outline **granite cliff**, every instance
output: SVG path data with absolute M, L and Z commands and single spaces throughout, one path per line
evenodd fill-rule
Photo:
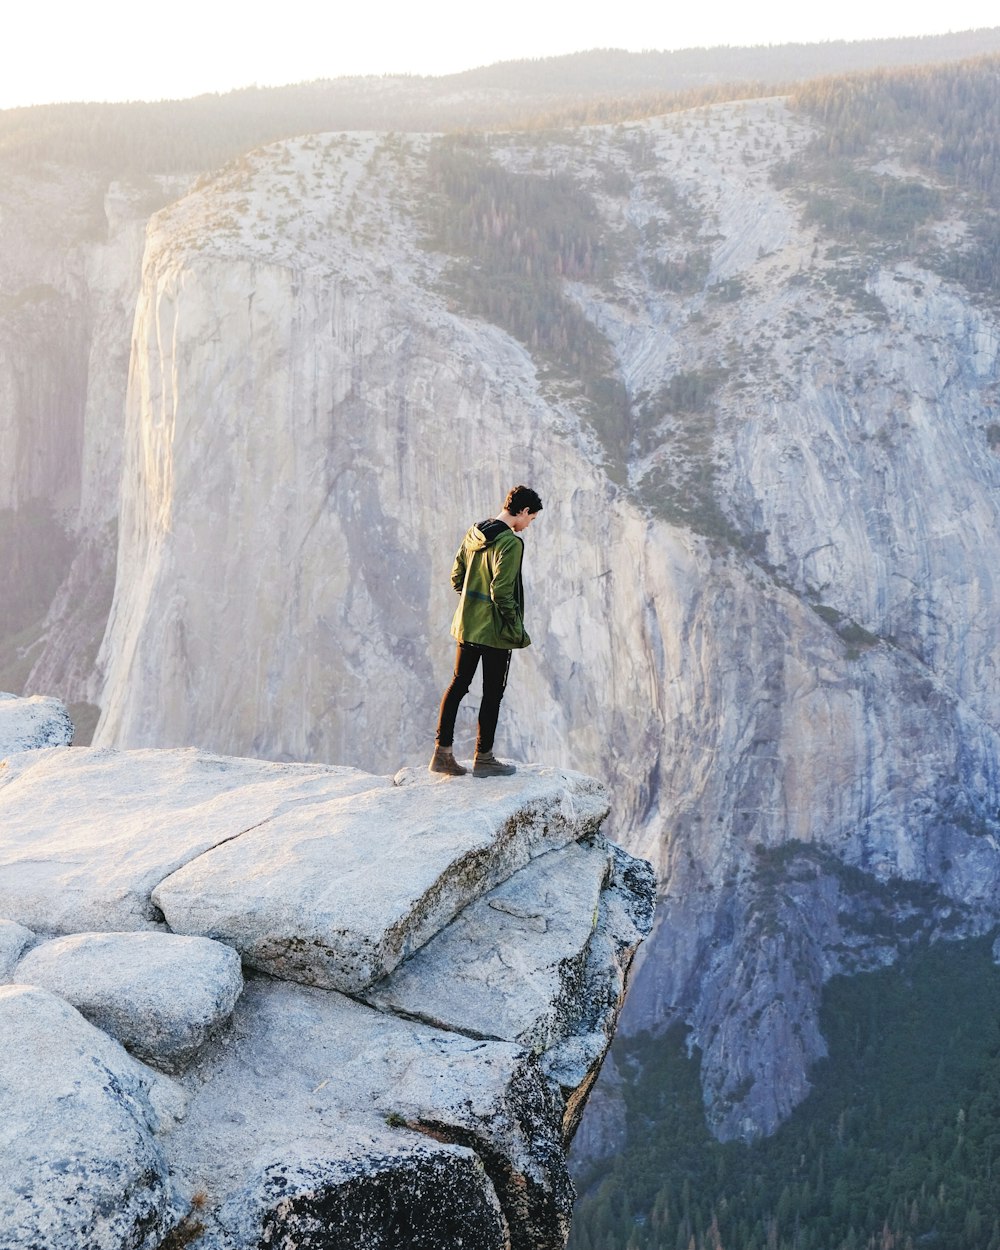
M 517 659 L 504 710 L 505 748 L 516 758 L 607 775 L 615 797 L 614 834 L 656 865 L 664 895 L 624 1018 L 626 1029 L 687 1023 L 700 1051 L 708 1115 L 720 1137 L 769 1132 L 807 1091 L 810 1064 L 825 1052 L 816 1017 L 821 984 L 833 974 L 891 962 L 902 942 L 984 932 L 998 922 L 998 679 L 993 632 L 998 462 L 992 424 L 1000 335 L 995 312 L 918 261 L 833 247 L 774 176 L 812 140 L 813 129 L 779 99 L 728 104 L 617 127 L 493 138 L 444 150 L 434 136 L 314 135 L 251 153 L 151 218 L 137 290 L 123 429 L 118 539 L 113 601 L 97 664 L 67 693 L 102 708 L 95 741 L 104 748 L 182 747 L 278 760 L 320 760 L 383 772 L 424 760 L 449 662 L 447 569 L 466 523 L 495 507 L 513 479 L 531 481 L 547 504 L 527 546 L 528 618 L 535 646 Z M 516 216 L 541 185 L 559 188 L 564 234 L 584 240 L 545 289 L 550 324 L 590 336 L 589 377 L 572 376 L 554 331 L 542 344 L 519 332 L 478 231 L 546 232 L 550 223 Z M 467 250 L 436 226 L 462 218 L 450 183 L 475 168 L 498 192 L 469 226 Z M 34 676 L 58 672 L 65 646 L 50 628 Z M 926 227 L 959 248 L 968 225 L 955 215 Z M 912 181 L 914 172 L 885 161 L 878 178 Z
M 578 774 L 532 766 L 498 783 L 373 776 L 351 768 L 268 763 L 185 751 L 67 749 L 68 721 L 56 700 L 0 698 L 0 1145 L 0 1245 L 11 1250 L 117 1250 L 182 1246 L 245 1250 L 286 1241 L 317 1246 L 563 1247 L 573 1198 L 565 1154 L 615 1026 L 633 953 L 651 924 L 655 885 L 649 867 L 607 841 L 599 830 L 609 806 L 602 786 Z

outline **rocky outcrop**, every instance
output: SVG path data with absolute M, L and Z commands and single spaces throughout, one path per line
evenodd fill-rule
M 49 746 L 64 746 L 73 743 L 74 728 L 64 704 L 56 698 L 37 696 L 20 698 L 12 694 L 0 692 L 0 758 L 13 753 Z
M 265 1222 L 279 1225 L 288 1217 L 281 1190 L 272 1179 L 303 1158 L 329 1178 L 319 1185 L 319 1201 L 335 1203 L 337 1165 L 346 1152 L 354 1156 L 354 1170 L 366 1170 L 364 1156 L 373 1155 L 373 1181 L 380 1188 L 387 1184 L 380 1155 L 394 1135 L 403 1166 L 424 1137 L 466 1147 L 481 1163 L 479 1198 L 481 1207 L 499 1206 L 510 1245 L 524 1249 L 563 1246 L 568 1233 L 573 1194 L 566 1169 L 561 1123 L 562 1101 L 529 1051 L 507 1043 L 471 1038 L 378 1012 L 343 996 L 290 983 L 251 980 L 235 1015 L 233 1043 L 210 1054 L 192 1073 L 202 1085 L 171 1145 L 211 1198 L 220 1198 L 218 1223 L 224 1231 L 247 1222 L 241 1211 L 258 1209 L 268 1189 L 276 1206 Z M 253 1073 L 254 1105 L 247 1108 L 247 1074 Z M 446 1187 L 435 1195 L 437 1206 L 451 1203 Z M 379 1245 L 356 1232 L 356 1246 Z
M 8 758 L 0 775 L 0 811 L 4 829 L 3 872 L 0 882 L 0 912 L 40 931 L 64 933 L 152 928 L 163 919 L 150 896 L 159 884 L 195 857 L 290 810 L 392 784 L 388 780 L 350 770 L 309 765 L 270 765 L 257 761 L 210 756 L 197 751 L 123 753 L 108 749 L 30 751 Z
M 450 790 L 446 805 L 437 786 L 379 789 L 280 815 L 205 853 L 164 879 L 153 891 L 152 899 L 174 931 L 210 935 L 234 945 L 252 968 L 307 984 L 358 994 L 391 972 L 407 955 L 422 946 L 473 900 L 539 856 L 596 831 L 608 810 L 604 789 L 586 779 L 533 768 L 505 787 L 488 791 L 467 784 Z
M 634 859 L 601 838 L 545 854 L 473 904 L 428 943 L 366 993 L 366 1000 L 374 1006 L 472 1036 L 516 1042 L 539 1056 L 543 1071 L 560 1087 L 566 1102 L 562 1128 L 567 1140 L 573 1137 L 588 1094 L 611 1040 L 624 998 L 627 973 L 636 949 L 652 924 L 653 877 L 645 862 Z
M 601 785 L 578 774 L 533 766 L 501 779 L 379 778 L 350 769 L 230 759 L 183 751 L 42 748 L 9 756 L 0 768 L 0 975 L 0 1032 L 11 1041 L 0 1061 L 0 1145 L 15 1165 L 0 1176 L 0 1225 L 12 1244 L 48 1250 L 136 1250 L 183 1243 L 204 1250 L 261 1250 L 281 1239 L 323 1247 L 480 1245 L 535 1250 L 564 1246 L 573 1202 L 565 1154 L 614 1029 L 632 956 L 651 924 L 655 882 L 649 867 L 606 841 L 599 828 L 609 806 Z M 449 964 L 460 994 L 446 993 Z

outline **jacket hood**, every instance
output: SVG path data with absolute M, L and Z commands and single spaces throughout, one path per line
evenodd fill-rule
M 473 551 L 481 550 L 492 545 L 501 534 L 513 532 L 504 522 L 496 519 L 487 519 L 471 527 L 466 536 L 465 542 L 468 548 Z

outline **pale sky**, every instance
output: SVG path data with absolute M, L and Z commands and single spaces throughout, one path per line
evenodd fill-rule
M 819 5 L 802 0 L 716 0 L 705 3 L 668 3 L 663 0 L 510 0 L 490 5 L 468 0 L 287 0 L 258 11 L 249 0 L 146 0 L 8 0 L 0 33 L 0 108 L 59 101 L 176 98 L 252 85 L 276 85 L 338 76 L 398 73 L 441 75 L 503 60 L 559 55 L 599 47 L 616 47 L 634 51 L 702 46 L 767 44 L 930 34 L 1000 25 L 996 0 L 881 0 L 847 0 Z

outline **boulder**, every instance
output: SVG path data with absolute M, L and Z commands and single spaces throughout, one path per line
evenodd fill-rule
M 566 1035 L 573 1000 L 582 980 L 582 968 L 598 919 L 601 892 L 610 869 L 610 855 L 603 838 L 597 843 L 573 844 L 540 857 L 459 914 L 451 924 L 369 991 L 365 999 L 379 1008 L 398 1012 L 474 1036 L 519 1042 L 539 1054 Z
M 184 1096 L 172 1082 L 137 1063 L 118 1044 L 88 1022 L 67 1003 L 37 986 L 10 985 L 0 987 L 0 1173 L 0 1228 L 4 1250 L 154 1250 L 178 1222 L 186 1208 L 165 1160 L 161 1138 L 183 1111 Z
M 57 938 L 38 945 L 23 958 L 15 970 L 14 979 L 43 987 L 67 1000 L 91 1022 L 117 1039 L 134 1055 L 159 1068 L 173 1072 L 184 1066 L 217 1028 L 230 1016 L 243 986 L 240 958 L 231 947 L 203 938 L 156 932 L 130 932 L 122 933 L 85 933 Z
M 370 1153 L 379 1156 L 386 1131 L 393 1129 L 402 1149 L 409 1149 L 418 1134 L 469 1148 L 478 1155 L 498 1197 L 514 1250 L 563 1250 L 573 1199 L 560 1134 L 561 1103 L 530 1053 L 511 1043 L 477 1040 L 385 1014 L 337 993 L 252 975 L 235 1010 L 231 1040 L 209 1047 L 179 1079 L 190 1092 L 189 1111 L 170 1142 L 172 1167 L 205 1196 L 199 1219 L 209 1229 L 247 1224 L 237 1212 L 281 1202 L 272 1182 L 281 1161 L 298 1159 L 304 1141 L 313 1161 L 351 1156 L 356 1171 Z M 479 1245 L 474 1228 L 469 1230 L 470 1244 Z M 366 1243 L 348 1239 L 351 1250 Z
M 365 998 L 374 1005 L 474 1036 L 511 1040 L 531 1048 L 566 1100 L 563 1128 L 568 1142 L 575 1131 L 587 1094 L 610 1044 L 624 995 L 628 969 L 635 951 L 652 926 L 656 884 L 650 867 L 600 837 L 544 855 L 461 913 L 447 928 L 369 991 Z
M 74 735 L 74 727 L 64 704 L 56 698 L 39 696 L 21 697 L 0 691 L 0 760 L 15 753 L 46 747 L 71 745 Z
M 13 921 L 0 919 L 0 983 L 12 980 L 13 971 L 24 951 L 35 941 L 34 933 Z
M 32 751 L 10 758 L 0 772 L 0 913 L 37 931 L 63 933 L 153 928 L 161 919 L 149 898 L 154 887 L 168 875 L 207 850 L 284 814 L 303 811 L 337 797 L 390 786 L 392 781 L 348 768 L 275 763 L 210 755 L 196 750 L 145 750 L 121 752 L 100 747 Z
M 199 1250 L 254 1250 L 261 1245 L 306 1246 L 318 1250 L 439 1250 L 443 1247 L 474 1245 L 477 1250 L 507 1250 L 506 1224 L 496 1193 L 478 1156 L 469 1148 L 440 1142 L 418 1134 L 359 1126 L 354 1132 L 347 1123 L 336 1140 L 294 1142 L 283 1148 L 280 1159 L 262 1164 L 216 1216 L 214 1231 L 198 1244 Z
M 357 994 L 429 940 L 464 907 L 539 855 L 594 833 L 609 810 L 606 791 L 596 780 L 575 773 L 543 767 L 522 767 L 513 777 L 454 784 L 430 784 L 378 789 L 287 812 L 196 858 L 155 887 L 153 899 L 174 931 L 211 936 L 236 947 L 250 966 L 284 978 Z

